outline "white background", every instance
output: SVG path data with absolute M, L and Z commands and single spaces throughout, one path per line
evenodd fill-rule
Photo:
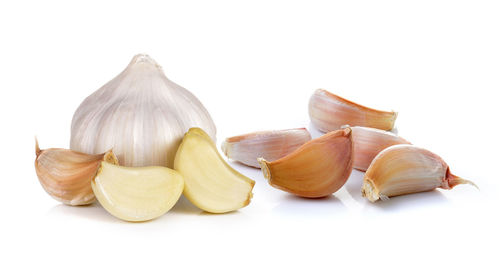
M 498 91 L 500 87 L 500 9 L 498 1 L 433 1 L 247 1 L 180 1 L 176 3 L 140 1 L 82 1 L 78 4 L 67 1 L 1 1 L 0 6 L 0 91 L 2 166 L 1 189 L 0 266 L 81 266 L 175 266 L 180 264 L 244 266 L 294 265 L 311 266 L 337 266 L 354 265 L 377 266 L 419 265 L 474 266 L 494 265 L 498 260 L 500 180 L 498 173 L 499 147 Z M 364 105 L 398 111 L 397 129 L 403 137 L 442 156 L 455 174 L 476 182 L 481 190 L 463 184 L 450 191 L 442 190 L 400 197 L 373 204 L 360 197 L 360 187 L 363 173 L 354 171 L 346 185 L 329 199 L 309 200 L 295 197 L 270 187 L 258 170 L 231 163 L 235 168 L 256 181 L 252 203 L 240 211 L 222 215 L 210 215 L 202 212 L 183 199 L 164 217 L 145 223 L 127 223 L 114 218 L 97 204 L 86 207 L 69 207 L 60 204 L 47 195 L 38 182 L 34 168 L 34 135 L 38 136 L 42 148 L 69 146 L 70 124 L 73 113 L 83 99 L 119 73 L 136 53 L 147 53 L 162 65 L 169 78 L 193 92 L 210 112 L 218 128 L 218 146 L 225 137 L 258 130 L 307 127 L 316 138 L 320 134 L 310 125 L 307 110 L 308 98 L 316 88 L 323 88 Z

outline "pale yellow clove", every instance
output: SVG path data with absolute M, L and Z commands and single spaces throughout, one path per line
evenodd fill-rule
M 358 126 L 362 126 L 381 129 L 382 130 L 391 130 L 394 126 L 397 115 L 397 113 L 393 111 L 381 111 L 363 106 L 338 96 L 323 89 L 318 89 L 312 95 L 309 102 L 309 114 L 311 121 L 315 127 L 324 132 L 327 132 L 339 129 L 342 125 Z
M 261 157 L 271 161 L 273 161 L 286 156 L 311 139 L 309 132 L 304 128 L 296 128 L 298 129 L 293 129 L 255 132 L 227 138 L 222 144 L 221 148 L 224 154 L 229 158 L 240 162 L 250 167 L 260 168 L 257 158 Z
M 40 149 L 36 139 L 36 154 L 35 167 L 37 175 L 42 186 L 49 195 L 61 202 L 68 205 L 84 205 L 92 203 L 95 199 L 91 186 L 91 178 L 95 175 L 101 161 L 105 161 L 114 164 L 118 164 L 118 161 L 114 154 L 110 151 L 106 153 L 91 155 L 60 148 Z
M 112 165 L 106 162 L 102 162 L 97 174 L 91 181 L 92 188 L 99 202 L 109 213 L 118 218 L 127 221 L 132 221 L 136 222 L 154 219 L 164 214 L 172 208 L 181 196 L 184 187 L 184 183 L 182 175 L 176 171 L 165 167 L 156 166 L 142 167 L 129 167 Z
M 476 186 L 473 182 L 466 180 L 454 175 L 450 171 L 449 166 L 437 155 L 425 149 L 406 144 L 401 144 L 392 146 L 380 152 L 372 162 L 365 175 L 362 187 L 362 195 L 372 202 L 374 202 L 380 199 L 384 200 L 390 197 L 433 190 L 436 188 L 450 189 L 459 184 L 470 184 Z
M 343 186 L 347 180 L 352 170 L 353 158 L 353 149 L 351 129 L 347 128 L 328 133 L 316 139 L 309 141 L 290 154 L 280 159 L 270 162 L 262 158 L 258 159 L 263 173 L 271 186 L 299 196 L 311 198 L 316 198 L 328 196 L 335 192 Z
M 218 152 L 213 140 L 201 128 L 191 128 L 185 135 L 175 157 L 174 168 L 182 174 L 185 180 L 184 195 L 196 206 L 205 211 L 213 213 L 223 213 L 233 211 L 239 209 L 248 205 L 253 195 L 252 192 L 255 182 L 230 167 Z
M 353 166 L 354 168 L 362 171 L 366 171 L 372 161 L 377 155 L 381 151 L 390 146 L 400 144 L 411 144 L 411 143 L 399 136 L 387 131 L 366 127 L 357 126 L 351 128 L 352 132 L 354 148 L 354 161 Z

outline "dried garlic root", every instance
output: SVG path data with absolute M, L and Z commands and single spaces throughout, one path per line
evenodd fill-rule
M 114 164 L 118 164 L 118 160 L 111 151 L 105 153 L 94 155 L 90 155 L 66 149 L 58 148 L 40 149 L 36 139 L 36 151 L 35 167 L 37 175 L 42 186 L 49 195 L 61 202 L 68 205 L 84 205 L 92 203 L 95 199 L 91 186 L 91 178 L 95 175 L 101 161 L 105 161 Z
M 437 188 L 450 189 L 459 184 L 470 184 L 476 186 L 473 182 L 466 180 L 452 174 L 449 169 L 448 165 L 437 155 L 427 150 L 412 145 L 403 144 L 392 146 L 380 152 L 372 162 L 365 175 L 362 187 L 362 195 L 372 202 L 374 202 L 380 199 L 384 200 L 390 197 L 395 196 L 427 191 Z

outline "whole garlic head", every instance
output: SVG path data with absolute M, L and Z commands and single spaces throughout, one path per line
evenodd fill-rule
M 84 100 L 77 109 L 72 120 L 70 146 L 72 150 L 90 154 L 97 154 L 113 149 L 120 163 L 125 166 L 149 166 L 154 165 L 172 167 L 176 152 L 184 134 L 192 127 L 203 128 L 215 142 L 216 128 L 208 112 L 197 98 L 189 91 L 169 80 L 164 74 L 161 67 L 149 55 L 140 54 L 135 56 L 125 70 L 112 80 Z

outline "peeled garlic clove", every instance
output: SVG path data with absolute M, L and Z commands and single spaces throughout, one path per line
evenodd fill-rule
M 94 155 L 90 155 L 66 149 L 58 148 L 53 148 L 41 150 L 36 139 L 36 154 L 35 167 L 37 175 L 42 186 L 49 195 L 61 202 L 68 205 L 84 205 L 92 203 L 95 200 L 90 181 L 95 174 L 102 160 L 115 164 L 119 163 L 112 152 Z
M 185 132 L 192 127 L 201 127 L 215 140 L 216 128 L 208 112 L 201 103 L 192 93 L 171 81 L 164 74 L 161 67 L 148 55 L 140 54 L 135 56 L 125 70 L 112 80 L 84 100 L 80 105 L 73 116 L 71 130 L 71 149 L 89 154 L 102 153 L 111 147 L 123 166 L 162 166 L 173 167 L 173 161 L 178 147 Z
M 472 182 L 456 176 L 451 173 L 447 164 L 437 155 L 425 149 L 405 144 L 390 147 L 380 152 L 370 165 L 364 177 L 362 189 L 362 193 L 369 201 L 374 202 L 380 199 L 386 200 L 389 197 L 433 190 L 437 188 L 450 189 L 459 184 L 471 184 L 475 186 Z
M 255 132 L 243 135 L 227 138 L 222 144 L 221 148 L 224 154 L 229 158 L 240 162 L 246 165 L 258 168 L 260 168 L 257 158 L 261 157 L 273 161 L 285 156 L 293 151 L 311 139 L 309 132 L 304 128 L 293 129 Z
M 118 166 L 102 162 L 97 174 L 91 183 L 95 195 L 99 202 L 109 213 L 118 218 L 127 221 L 147 221 L 158 217 L 164 214 L 172 208 L 181 196 L 184 184 L 183 178 L 178 172 L 168 168 L 159 166 L 141 167 L 130 167 Z
M 346 128 L 328 133 L 316 139 L 309 141 L 290 154 L 282 158 L 275 161 L 269 162 L 262 158 L 258 159 L 263 173 L 271 186 L 302 197 L 315 198 L 327 196 L 335 192 L 343 186 L 347 180 L 352 170 L 353 156 L 353 150 L 351 128 Z
M 354 147 L 354 161 L 353 166 L 354 168 L 362 171 L 366 171 L 372 161 L 377 155 L 381 151 L 388 147 L 399 144 L 412 144 L 404 139 L 390 132 L 377 129 L 373 128 L 356 126 L 351 128 L 352 132 Z
M 340 97 L 323 89 L 318 89 L 312 95 L 309 102 L 309 114 L 311 121 L 315 127 L 324 132 L 327 132 L 339 129 L 342 125 L 359 126 L 363 126 L 385 130 L 391 130 L 394 126 L 395 121 L 397 116 L 396 112 L 381 111 L 363 106 Z
M 211 138 L 201 128 L 191 128 L 185 135 L 175 157 L 174 168 L 182 174 L 185 180 L 184 195 L 195 205 L 201 209 L 213 213 L 223 213 L 239 209 L 248 205 L 252 197 L 252 190 L 255 182 L 241 174 L 229 166 L 218 152 L 216 147 Z

